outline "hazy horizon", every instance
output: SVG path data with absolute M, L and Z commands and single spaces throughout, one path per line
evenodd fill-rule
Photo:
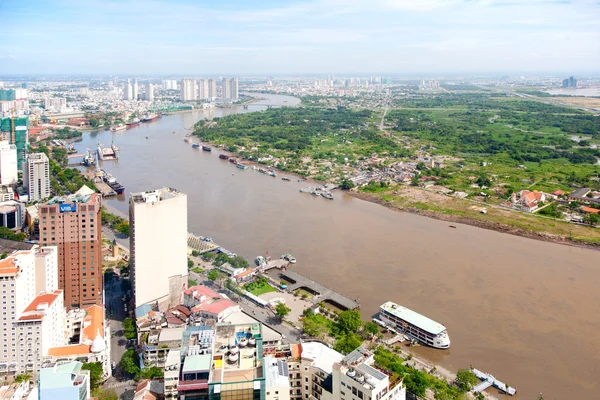
M 274 76 L 338 74 L 343 75 L 380 75 L 402 77 L 436 76 L 563 75 L 597 75 L 600 67 L 600 2 L 591 0 L 386 0 L 262 1 L 258 4 L 228 0 L 213 4 L 205 1 L 127 0 L 120 1 L 34 0 L 26 2 L 7 0 L 0 5 L 5 40 L 0 42 L 0 74 L 4 76 L 44 75 L 117 76 L 249 75 Z

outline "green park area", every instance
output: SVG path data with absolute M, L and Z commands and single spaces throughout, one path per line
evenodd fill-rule
M 259 277 L 254 281 L 248 283 L 244 285 L 244 289 L 252 294 L 258 296 L 267 293 L 277 291 L 274 287 L 269 284 L 267 279 L 263 277 Z

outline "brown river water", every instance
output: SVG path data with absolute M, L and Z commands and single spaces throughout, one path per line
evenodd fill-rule
M 541 391 L 545 399 L 600 399 L 600 252 L 592 250 L 542 242 L 459 224 L 451 230 L 445 222 L 391 210 L 335 192 L 335 201 L 298 192 L 306 183 L 281 181 L 282 173 L 275 178 L 250 170 L 243 171 L 218 158 L 218 150 L 208 153 L 192 149 L 182 138 L 196 120 L 237 112 L 249 112 L 265 109 L 264 104 L 294 105 L 298 100 L 285 96 L 266 95 L 270 100 L 242 109 L 199 111 L 166 116 L 160 120 L 120 133 L 103 132 L 84 135 L 83 141 L 75 145 L 81 154 L 88 147 L 95 150 L 98 140 L 106 146 L 113 140 L 120 149 L 120 160 L 103 162 L 102 167 L 114 175 L 126 188 L 126 194 L 170 185 L 188 194 L 189 231 L 212 237 L 220 245 L 249 259 L 266 252 L 274 256 L 290 252 L 298 259 L 295 270 L 352 298 L 359 298 L 364 317 L 376 313 L 381 303 L 391 299 L 446 325 L 453 345 L 448 351 L 421 347 L 415 348 L 414 352 L 452 370 L 474 366 L 517 388 L 519 399 L 536 399 Z M 123 198 L 108 201 L 113 207 L 127 214 L 127 200 Z

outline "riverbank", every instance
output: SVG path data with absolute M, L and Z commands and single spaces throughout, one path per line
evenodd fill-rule
M 582 247 L 600 250 L 600 230 L 539 217 L 491 207 L 485 207 L 486 214 L 481 213 L 482 208 L 474 205 L 464 200 L 454 198 L 416 188 L 400 186 L 393 191 L 384 193 L 369 193 L 350 191 L 346 194 L 358 199 L 378 204 L 393 210 L 406 212 L 444 221 L 458 223 L 518 236 L 559 244 Z M 553 233 L 540 230 L 539 224 L 552 226 L 557 233 Z

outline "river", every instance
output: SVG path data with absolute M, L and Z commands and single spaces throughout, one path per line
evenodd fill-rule
M 114 175 L 126 188 L 127 193 L 168 186 L 187 192 L 189 231 L 210 236 L 226 248 L 250 259 L 267 251 L 274 256 L 290 252 L 298 259 L 295 270 L 360 301 L 363 315 L 375 314 L 380 303 L 391 300 L 413 309 L 446 325 L 452 341 L 451 349 L 445 351 L 419 347 L 413 352 L 454 370 L 472 365 L 517 388 L 520 399 L 534 399 L 542 391 L 545 399 L 598 399 L 600 355 L 600 253 L 592 250 L 547 243 L 459 224 L 451 230 L 445 222 L 395 211 L 334 192 L 336 199 L 332 201 L 298 192 L 304 184 L 295 181 L 287 182 L 251 170 L 243 171 L 218 158 L 218 150 L 211 153 L 194 150 L 182 140 L 196 120 L 239 111 L 264 110 L 266 102 L 259 102 L 247 108 L 198 111 L 166 116 L 160 120 L 120 133 L 103 132 L 86 135 L 76 146 L 80 153 L 87 147 L 94 150 L 98 140 L 106 146 L 113 140 L 120 149 L 120 160 L 103 163 L 102 167 Z M 285 96 L 265 95 L 271 104 L 295 105 L 298 100 Z M 108 201 L 110 205 L 126 214 L 128 205 L 125 198 Z

